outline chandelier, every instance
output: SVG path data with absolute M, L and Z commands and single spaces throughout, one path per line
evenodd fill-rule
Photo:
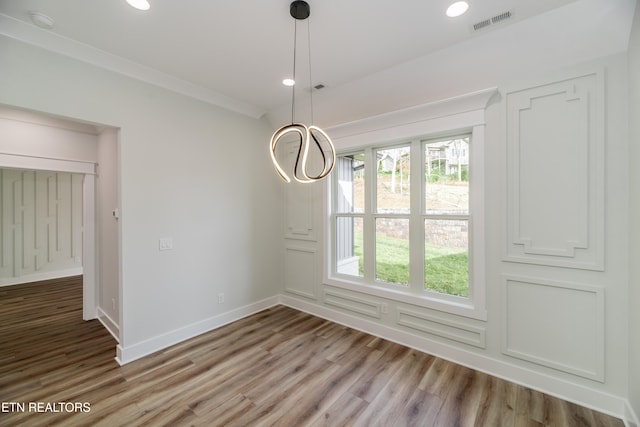
M 307 19 L 310 15 L 310 7 L 308 2 L 297 0 L 290 4 L 290 13 L 294 20 L 293 80 L 289 83 L 292 87 L 291 123 L 281 127 L 275 131 L 271 138 L 270 144 L 272 160 L 277 172 L 283 180 L 289 183 L 291 179 L 281 166 L 276 157 L 276 148 L 279 141 L 292 134 L 298 143 L 298 151 L 292 175 L 295 180 L 301 183 L 309 183 L 321 180 L 330 174 L 336 162 L 335 148 L 329 136 L 320 128 L 312 124 L 308 126 L 295 121 L 295 94 L 297 34 L 297 21 Z M 318 152 L 323 164 L 320 171 L 309 172 L 318 167 L 309 168 L 310 157 L 310 149 Z M 311 123 L 313 123 L 313 88 L 311 88 L 310 103 Z M 310 36 L 308 39 L 309 63 L 311 63 Z M 309 64 L 309 80 L 311 86 L 311 68 Z

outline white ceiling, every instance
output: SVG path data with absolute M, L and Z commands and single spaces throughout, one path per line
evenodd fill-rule
M 150 0 L 151 10 L 144 12 L 133 9 L 122 0 L 0 0 L 0 33 L 70 55 L 204 100 L 255 117 L 289 108 L 291 89 L 281 85 L 281 80 L 291 74 L 294 20 L 289 14 L 289 0 Z M 351 96 L 364 95 L 373 88 L 365 84 L 370 77 L 450 47 L 507 27 L 572 3 L 577 0 L 469 0 L 470 10 L 462 17 L 454 19 L 445 16 L 445 9 L 454 0 L 310 0 L 311 10 L 310 24 L 313 82 L 327 85 L 322 91 L 337 93 L 348 87 Z M 491 28 L 474 32 L 471 24 L 506 11 L 513 13 L 512 18 Z M 51 31 L 39 29 L 30 22 L 29 11 L 39 11 L 55 19 L 55 26 Z M 306 55 L 306 20 L 297 27 L 301 35 L 300 56 Z M 298 67 L 298 77 L 307 79 L 308 68 Z M 612 3 L 634 4 L 636 0 L 606 0 Z M 607 4 L 602 0 L 581 0 L 592 3 Z M 371 84 L 380 85 L 380 79 L 372 79 Z

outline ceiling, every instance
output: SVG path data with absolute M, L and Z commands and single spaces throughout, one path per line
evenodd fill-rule
M 291 89 L 282 85 L 282 79 L 291 75 L 294 21 L 289 14 L 289 0 L 150 0 L 151 9 L 144 12 L 132 8 L 123 0 L 0 0 L 0 33 L 19 34 L 28 41 L 96 64 L 255 117 L 283 108 L 291 101 Z M 306 63 L 306 24 L 310 24 L 313 84 L 322 83 L 327 87 L 321 91 L 336 91 L 407 62 L 481 36 L 497 27 L 506 27 L 571 3 L 577 0 L 469 0 L 470 9 L 462 18 L 448 18 L 444 11 L 453 0 L 310 0 L 311 18 L 298 25 L 300 58 Z M 510 19 L 486 29 L 473 32 L 473 24 L 506 11 L 513 13 Z M 43 12 L 56 22 L 52 30 L 39 29 L 31 22 L 29 11 Z M 308 69 L 299 64 L 298 79 L 305 78 L 299 88 L 309 88 Z M 368 90 L 365 84 L 360 90 L 364 92 Z

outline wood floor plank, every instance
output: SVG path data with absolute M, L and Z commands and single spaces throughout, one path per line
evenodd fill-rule
M 433 426 L 442 405 L 442 399 L 438 396 L 417 388 L 413 393 L 406 405 L 398 415 L 392 427 L 429 427 Z
M 235 426 L 333 427 L 346 426 L 421 426 L 535 427 L 540 426 L 595 427 L 622 427 L 620 420 L 359 331 L 283 306 L 273 307 L 123 366 L 115 363 L 115 341 L 98 321 L 82 322 L 82 281 L 79 277 L 0 288 L 0 397 L 3 402 L 30 403 L 87 402 L 91 412 L 71 411 L 46 412 L 16 411 L 0 414 L 0 426 Z
M 498 379 L 494 377 L 488 377 L 483 393 L 476 417 L 475 424 L 480 426 L 487 425 L 499 427 L 506 426 L 514 426 L 516 418 L 517 388 L 515 384 Z
M 336 400 L 326 411 L 319 413 L 315 420 L 308 425 L 311 427 L 343 427 L 353 425 L 367 407 L 369 403 L 347 392 L 345 392 L 340 399 Z
M 427 372 L 434 358 L 432 356 L 413 350 L 409 350 L 399 361 L 397 370 L 392 374 L 390 374 L 388 381 L 376 396 L 362 416 L 362 420 L 367 424 L 375 422 L 381 425 L 390 426 L 394 424 L 404 411 L 414 393 L 422 379 Z

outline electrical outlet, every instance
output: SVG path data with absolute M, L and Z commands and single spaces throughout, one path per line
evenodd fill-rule
M 383 314 L 387 314 L 388 312 L 388 304 L 386 303 L 381 303 L 380 308 L 381 313 Z
M 172 238 L 163 238 L 159 239 L 159 250 L 161 251 L 172 250 L 173 248 L 173 243 Z
M 225 300 L 225 296 L 224 293 L 219 293 L 218 296 L 218 304 L 223 304 Z

